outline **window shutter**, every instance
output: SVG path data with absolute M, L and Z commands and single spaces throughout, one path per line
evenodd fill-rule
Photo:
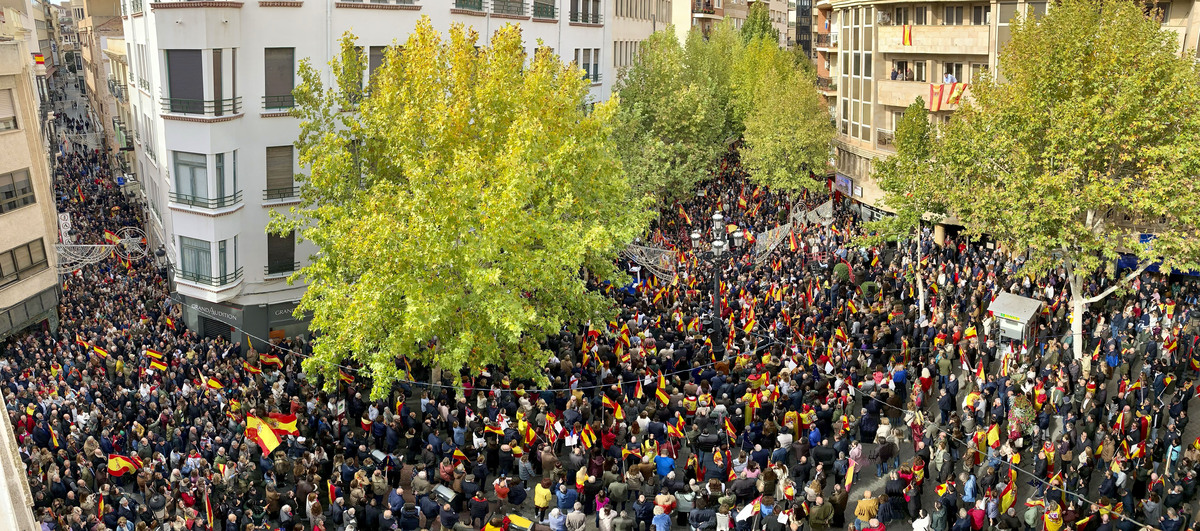
M 267 189 L 281 189 L 293 187 L 293 146 L 266 147 L 267 179 Z
M 266 48 L 265 53 L 265 96 L 290 96 L 294 87 L 294 48 Z
M 0 90 L 0 120 L 2 120 L 15 117 L 15 108 L 11 89 L 6 89 L 4 90 Z

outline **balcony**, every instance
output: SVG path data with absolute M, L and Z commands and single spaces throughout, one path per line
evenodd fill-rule
M 143 0 L 131 0 L 129 13 L 132 15 L 138 15 L 143 13 Z
M 825 32 L 823 33 L 818 33 L 814 35 L 814 45 L 818 48 L 835 48 L 838 44 L 838 32 Z
M 912 25 L 912 45 L 907 46 L 903 45 L 903 25 L 880 25 L 875 28 L 878 35 L 878 51 L 884 53 L 922 54 L 943 55 L 949 54 L 958 55 L 988 55 L 991 49 L 990 26 L 960 25 L 951 26 L 933 25 Z
M 238 115 L 241 111 L 241 97 L 213 100 L 204 100 L 173 98 L 162 98 L 162 112 L 180 115 L 191 115 L 216 118 Z
M 282 201 L 295 199 L 299 198 L 300 187 L 296 186 L 291 187 L 279 188 L 272 188 L 264 190 L 264 201 Z
M 472 11 L 483 13 L 484 9 L 483 0 L 454 0 L 454 8 L 463 10 Z
M 169 200 L 172 204 L 204 209 L 213 210 L 226 208 L 238 205 L 242 202 L 242 192 L 238 191 L 232 195 L 215 198 L 207 198 L 181 194 L 174 192 L 169 193 Z
M 142 77 L 139 78 L 137 83 L 139 88 L 146 91 L 150 91 L 150 85 L 148 79 Z
M 287 110 L 293 108 L 295 105 L 295 100 L 292 94 L 283 95 L 263 96 L 263 109 L 268 112 L 273 111 Z
M 693 15 L 699 18 L 706 18 L 721 19 L 721 16 L 717 15 L 713 3 L 710 1 L 694 1 L 691 10 Z
M 571 11 L 569 20 L 573 23 L 597 25 L 602 24 L 602 16 L 598 13 L 590 13 L 575 11 Z
M 590 74 L 586 71 L 589 69 L 585 68 L 585 72 L 583 78 L 593 84 L 597 84 L 601 82 L 602 76 L 598 69 L 593 73 Z
M 818 90 L 825 92 L 836 92 L 837 86 L 835 82 L 831 78 L 827 77 L 822 77 L 818 76 L 815 84 Z
M 556 7 L 552 4 L 536 3 L 533 4 L 533 18 L 538 19 L 553 20 L 557 19 Z
M 509 16 L 522 17 L 526 16 L 524 0 L 492 0 L 491 7 L 491 13 L 499 15 L 505 15 Z
M 891 151 L 895 151 L 894 139 L 894 135 L 893 131 L 882 129 L 876 129 L 876 144 L 878 148 Z
M 201 285 L 215 287 L 221 287 L 231 285 L 241 281 L 243 273 L 243 269 L 239 267 L 232 273 L 217 276 L 213 276 L 205 274 L 190 272 L 181 269 L 177 270 L 179 279 Z
M 270 263 L 264 267 L 264 275 L 267 276 L 288 275 L 300 269 L 300 264 L 297 262 L 279 262 L 277 263 Z
M 923 98 L 928 105 L 930 97 L 930 83 L 917 81 L 903 81 L 877 80 L 878 94 L 876 102 L 880 105 L 903 108 L 913 103 L 917 97 Z M 941 110 L 957 110 L 958 104 L 947 104 L 948 88 L 943 91 Z

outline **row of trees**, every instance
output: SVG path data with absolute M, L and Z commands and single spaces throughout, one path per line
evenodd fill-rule
M 670 29 L 653 35 L 611 100 L 588 105 L 590 81 L 539 43 L 535 56 L 527 58 L 519 26 L 504 26 L 482 47 L 475 31 L 455 24 L 445 36 L 423 18 L 402 47 L 391 46 L 365 87 L 366 57 L 348 34 L 331 66 L 333 85 L 323 83 L 323 72 L 306 59 L 300 63 L 295 113 L 302 121 L 297 148 L 307 175 L 298 175 L 302 201 L 287 214 L 275 216 L 268 230 L 313 242 L 318 251 L 299 274 L 310 285 L 296 312 L 311 312 L 315 354 L 304 368 L 335 386 L 342 366 L 362 367 L 374 378 L 374 397 L 385 396 L 413 362 L 456 372 L 465 366 L 505 365 L 516 378 L 543 379 L 544 338 L 586 321 L 608 322 L 612 302 L 588 288 L 584 279 L 625 282 L 615 265 L 618 251 L 645 231 L 662 200 L 682 195 L 705 176 L 729 142 L 745 136 L 746 161 L 763 183 L 792 188 L 799 186 L 793 176 L 825 163 L 832 134 L 828 113 L 820 107 L 810 76 L 780 47 L 764 7 L 756 8 L 741 34 L 724 24 L 706 39 L 695 33 L 682 45 Z
M 616 139 L 622 163 L 637 188 L 668 201 L 688 195 L 696 184 L 710 177 L 714 161 L 737 140 L 742 140 L 742 161 L 759 184 L 790 190 L 819 187 L 822 183 L 810 178 L 810 171 L 823 169 L 828 162 L 833 131 L 831 118 L 815 89 L 810 59 L 781 49 L 763 3 L 756 3 L 740 33 L 726 21 L 705 35 L 693 30 L 682 44 L 671 27 L 656 33 L 642 43 L 637 60 L 622 75 L 616 87 L 620 102 L 617 113 Z
M 1028 251 L 1027 271 L 1034 276 L 1061 268 L 1068 279 L 1075 355 L 1084 359 L 1083 313 L 1088 305 L 1103 300 L 1149 266 L 1160 261 L 1163 271 L 1198 269 L 1200 253 L 1200 186 L 1195 185 L 1200 165 L 1200 68 L 1191 57 L 1180 57 L 1177 37 L 1146 16 L 1140 5 L 1119 0 L 1066 0 L 1056 3 L 1043 19 L 1016 19 L 1011 38 L 999 57 L 1001 79 L 990 75 L 971 86 L 971 97 L 947 124 L 933 128 L 922 100 L 909 106 L 896 128 L 896 154 L 876 165 L 874 178 L 886 193 L 885 203 L 899 215 L 874 224 L 876 238 L 911 234 L 923 219 L 936 222 L 951 216 L 972 235 L 987 235 L 1016 251 Z M 1152 228 L 1154 239 L 1145 242 L 1139 233 L 1113 221 L 1125 217 Z M 1136 255 L 1139 265 L 1131 272 L 1119 273 L 1114 267 L 1121 252 Z M 1101 284 L 1088 286 L 1092 278 L 1103 279 Z

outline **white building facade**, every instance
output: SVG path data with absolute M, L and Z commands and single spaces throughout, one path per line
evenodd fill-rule
M 171 268 L 177 299 L 184 303 L 187 325 L 210 336 L 221 335 L 246 344 L 244 331 L 256 337 L 292 337 L 306 332 L 306 324 L 291 316 L 305 286 L 287 284 L 286 277 L 304 264 L 315 249 L 286 237 L 269 236 L 264 232 L 272 210 L 284 211 L 298 202 L 294 174 L 301 171 L 293 144 L 299 133 L 299 120 L 289 116 L 298 61 L 309 57 L 314 65 L 327 65 L 343 32 L 353 31 L 373 67 L 381 60 L 383 49 L 394 42 L 403 43 L 423 15 L 444 31 L 455 21 L 475 28 L 485 44 L 495 30 L 508 23 L 520 23 L 530 55 L 540 39 L 566 61 L 574 61 L 592 78 L 591 95 L 596 102 L 608 98 L 616 78 L 617 51 L 624 53 L 637 48 L 632 44 L 614 46 L 614 0 L 282 0 L 145 2 L 141 0 L 121 0 L 129 70 L 129 101 L 135 152 L 133 166 L 146 201 L 151 236 Z M 670 0 L 645 0 L 651 9 L 618 18 L 637 27 L 615 33 L 622 42 L 640 41 L 665 24 L 648 15 L 650 11 L 670 13 Z

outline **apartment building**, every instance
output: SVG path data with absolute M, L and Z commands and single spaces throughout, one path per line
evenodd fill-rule
M 79 73 L 83 79 L 84 91 L 87 97 L 94 122 L 103 126 L 103 145 L 111 146 L 113 136 L 109 123 L 115 112 L 115 98 L 109 88 L 108 81 L 111 74 L 110 61 L 104 51 L 108 44 L 109 39 L 120 39 L 123 34 L 123 22 L 120 17 L 118 0 L 82 0 L 82 16 L 77 23 L 77 32 L 80 44 L 80 55 L 83 68 Z
M 127 57 L 129 117 L 135 156 L 130 159 L 147 206 L 148 232 L 155 246 L 161 245 L 189 328 L 246 342 L 243 331 L 258 337 L 296 336 L 307 330 L 306 323 L 291 315 L 306 287 L 287 284 L 286 277 L 305 264 L 315 249 L 288 236 L 266 235 L 265 228 L 272 210 L 285 211 L 299 202 L 294 175 L 301 170 L 293 144 L 298 135 L 298 119 L 289 116 L 298 61 L 309 57 L 314 65 L 327 66 L 344 31 L 354 31 L 369 60 L 369 72 L 380 66 L 386 45 L 403 42 L 423 15 L 441 29 L 458 22 L 477 29 L 484 44 L 502 24 L 520 24 L 531 55 L 539 40 L 567 61 L 575 61 L 591 80 L 590 97 L 596 101 L 608 99 L 618 66 L 627 64 L 642 40 L 665 25 L 661 16 L 671 11 L 670 0 L 332 0 L 175 1 L 119 0 Z
M 102 84 L 104 92 L 101 96 L 103 108 L 97 112 L 105 132 L 104 139 L 107 147 L 114 156 L 117 168 L 127 181 L 136 179 L 133 169 L 133 139 L 128 125 L 132 123 L 128 97 L 130 78 L 126 44 L 123 37 L 107 36 L 103 40 L 104 71 L 106 78 Z M 112 21 L 120 23 L 119 19 Z
M 48 158 L 38 81 L 45 76 L 46 65 L 39 61 L 33 13 L 21 6 L 4 5 L 0 22 L 0 229 L 0 338 L 34 325 L 56 328 L 58 292 L 54 246 L 57 239 L 57 223 Z
M 983 72 L 996 68 L 999 52 L 1011 37 L 1010 23 L 1016 15 L 1043 16 L 1049 5 L 1044 1 L 926 2 L 871 2 L 860 0 L 817 0 L 816 64 L 818 86 L 833 107 L 837 132 L 834 159 L 836 188 L 854 201 L 866 219 L 875 219 L 888 213 L 881 201 L 884 195 L 871 178 L 873 160 L 894 153 L 893 129 L 906 107 L 922 96 L 935 121 L 947 122 L 963 100 L 970 97 L 970 85 L 979 79 Z M 1180 53 L 1196 55 L 1198 22 L 1192 20 L 1193 0 L 1156 3 L 1163 26 L 1179 35 Z

